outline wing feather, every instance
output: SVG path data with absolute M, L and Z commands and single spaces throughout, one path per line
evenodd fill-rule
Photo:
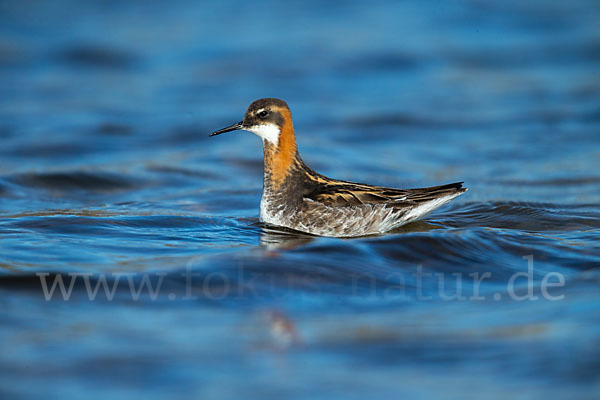
M 387 204 L 393 207 L 406 207 L 416 205 L 450 195 L 462 193 L 467 190 L 461 186 L 463 182 L 459 182 L 445 185 L 424 188 L 412 189 L 398 189 L 374 186 L 341 181 L 333 181 L 333 180 L 318 186 L 304 196 L 304 198 L 330 206 L 355 206 L 369 204 L 373 205 L 380 204 Z

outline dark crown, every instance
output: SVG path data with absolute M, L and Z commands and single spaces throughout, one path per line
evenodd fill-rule
M 290 109 L 285 101 L 275 98 L 263 98 L 258 100 L 257 100 L 250 104 L 247 111 L 249 113 L 256 111 L 262 108 L 266 108 L 272 106 Z

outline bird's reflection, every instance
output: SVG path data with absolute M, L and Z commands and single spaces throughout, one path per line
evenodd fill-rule
M 291 250 L 307 244 L 314 240 L 316 237 L 300 232 L 289 229 L 270 226 L 262 223 L 261 228 L 260 243 L 268 250 Z
M 291 250 L 305 245 L 315 240 L 317 236 L 310 235 L 305 233 L 281 227 L 276 227 L 262 223 L 259 225 L 261 229 L 260 242 L 267 250 Z M 430 223 L 423 221 L 417 221 L 398 228 L 385 234 L 365 236 L 370 237 L 384 236 L 392 234 L 423 232 L 440 229 L 443 229 L 443 227 L 434 223 Z M 350 238 L 347 240 L 358 239 L 356 238 Z

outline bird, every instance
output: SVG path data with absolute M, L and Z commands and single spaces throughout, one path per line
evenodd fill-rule
M 237 130 L 252 132 L 262 139 L 264 156 L 263 190 L 260 205 L 260 219 L 263 224 L 295 230 L 317 236 L 338 237 L 357 237 L 383 234 L 406 224 L 420 219 L 466 191 L 461 182 L 423 188 L 399 189 L 356 183 L 329 178 L 309 168 L 299 155 L 290 108 L 285 101 L 275 98 L 262 98 L 251 103 L 241 121 L 213 132 L 208 136 L 214 136 Z

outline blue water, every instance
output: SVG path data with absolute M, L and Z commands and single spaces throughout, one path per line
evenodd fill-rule
M 105 398 L 343 398 L 597 398 L 600 388 L 600 10 L 596 1 L 347 2 L 343 4 L 221 1 L 217 2 L 0 1 L 0 398 Z M 243 131 L 208 139 L 209 132 L 240 120 L 249 102 L 262 97 L 284 98 L 292 108 L 299 147 L 305 161 L 317 171 L 335 178 L 394 187 L 417 187 L 464 181 L 470 191 L 426 219 L 387 235 L 346 240 L 313 237 L 266 228 L 257 220 L 262 181 L 262 148 L 257 137 Z M 57 277 L 73 287 L 66 301 L 58 286 L 48 295 Z

